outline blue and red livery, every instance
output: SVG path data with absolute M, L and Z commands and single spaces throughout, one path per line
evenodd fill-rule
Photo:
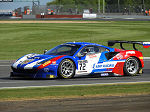
M 41 78 L 71 78 L 75 76 L 73 75 L 84 75 L 91 74 L 89 75 L 99 74 L 102 76 L 107 76 L 112 75 L 117 76 L 132 75 L 136 75 L 140 73 L 142 73 L 142 69 L 144 66 L 143 57 L 142 53 L 135 48 L 135 44 L 140 44 L 144 46 L 146 48 L 150 47 L 150 43 L 148 42 L 134 41 L 109 41 L 107 45 L 112 46 L 116 43 L 120 43 L 120 45 L 122 49 L 118 49 L 105 46 L 93 43 L 83 42 L 71 42 L 59 45 L 43 54 L 28 54 L 20 58 L 14 63 L 11 65 L 12 71 L 10 77 L 20 77 Z M 133 48 L 136 50 L 125 50 L 122 44 L 124 43 L 128 43 L 133 44 Z

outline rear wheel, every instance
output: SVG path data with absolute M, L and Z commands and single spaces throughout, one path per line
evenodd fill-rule
M 64 59 L 64 61 L 63 59 L 59 65 L 58 72 L 58 74 L 59 78 L 63 78 L 68 79 L 74 77 L 75 73 L 75 66 L 73 62 L 74 61 L 72 61 L 69 59 Z
M 133 76 L 137 74 L 139 71 L 139 62 L 136 58 L 132 57 L 131 57 L 127 59 L 124 65 L 124 71 L 125 75 L 129 76 Z

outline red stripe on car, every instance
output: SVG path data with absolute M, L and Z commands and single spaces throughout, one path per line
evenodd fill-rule
M 61 55 L 63 56 L 59 56 L 52 59 L 39 66 L 38 69 L 41 69 L 51 64 L 61 58 L 65 56 L 66 55 Z

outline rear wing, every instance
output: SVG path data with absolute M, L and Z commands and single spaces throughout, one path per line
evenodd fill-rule
M 138 51 L 138 50 L 135 45 L 137 44 L 142 45 L 143 45 L 144 48 L 149 48 L 150 46 L 150 42 L 138 41 L 129 41 L 115 40 L 110 40 L 112 41 L 108 41 L 108 46 L 112 46 L 116 44 L 116 43 L 120 43 L 121 50 L 122 49 L 126 50 L 125 49 L 123 46 L 123 43 L 133 44 L 133 48 Z

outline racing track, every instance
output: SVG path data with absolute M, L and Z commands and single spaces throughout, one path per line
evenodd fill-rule
M 71 79 L 49 79 L 45 80 L 39 79 L 41 80 L 25 79 L 10 79 L 9 76 L 10 70 L 11 72 L 10 66 L 12 62 L 13 61 L 5 61 L 1 60 L 0 63 L 0 88 L 12 88 L 12 87 L 16 88 L 25 87 L 29 87 L 34 86 L 32 87 L 45 86 L 49 86 L 72 85 L 79 85 L 96 84 L 101 84 L 116 83 L 120 83 L 137 82 L 150 82 L 150 59 L 147 59 L 143 61 L 145 61 L 144 74 L 142 76 L 138 76 L 130 77 L 131 76 L 123 77 L 107 77 L 93 76 L 95 77 L 87 76 L 76 76 L 75 78 Z

